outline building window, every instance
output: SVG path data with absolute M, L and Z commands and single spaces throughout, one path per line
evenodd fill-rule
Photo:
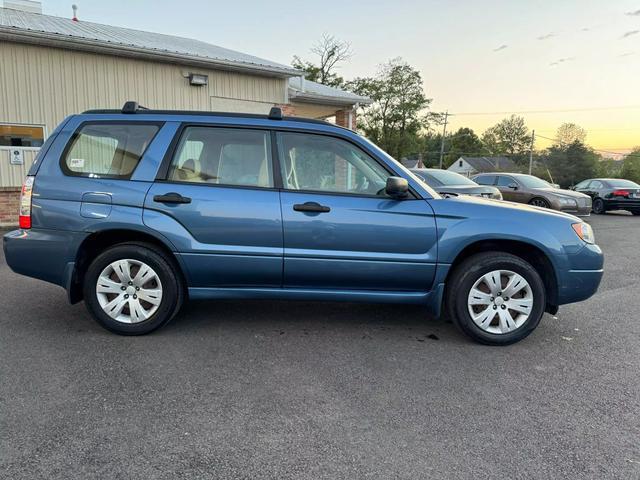
M 0 147 L 39 147 L 43 146 L 45 133 L 44 126 L 11 124 L 0 124 Z

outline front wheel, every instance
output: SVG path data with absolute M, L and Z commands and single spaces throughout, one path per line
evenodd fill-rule
M 640 211 L 632 211 L 631 213 L 635 216 L 640 216 Z
M 538 197 L 537 197 L 529 201 L 529 205 L 545 208 L 550 208 L 550 204 L 549 203 L 546 199 Z
M 453 322 L 461 331 L 480 343 L 491 345 L 507 345 L 520 341 L 531 333 L 538 325 L 544 313 L 546 302 L 545 288 L 540 276 L 533 266 L 519 257 L 507 253 L 497 252 L 486 252 L 471 256 L 456 267 L 447 283 L 446 300 L 447 310 Z
M 124 335 L 140 335 L 149 333 L 164 325 L 178 312 L 183 300 L 183 289 L 180 275 L 171 259 L 163 252 L 152 245 L 141 243 L 126 243 L 109 248 L 101 254 L 90 264 L 84 277 L 84 297 L 87 308 L 97 322 L 110 331 Z

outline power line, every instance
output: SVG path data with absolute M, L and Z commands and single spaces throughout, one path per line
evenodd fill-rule
M 640 105 L 632 105 L 628 106 L 616 106 L 594 107 L 566 109 L 544 110 L 534 110 L 512 111 L 479 112 L 469 112 L 449 113 L 449 116 L 495 115 L 518 114 L 534 114 L 557 113 L 584 112 L 593 111 L 616 110 L 640 109 Z

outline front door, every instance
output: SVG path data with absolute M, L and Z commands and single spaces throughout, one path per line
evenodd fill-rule
M 513 177 L 504 175 L 498 175 L 496 186 L 500 191 L 504 200 L 515 202 L 528 203 L 528 199 L 526 198 L 526 194 L 522 191 L 522 187 Z
M 176 247 L 190 277 L 190 287 L 280 287 L 282 282 L 283 246 L 279 190 L 274 188 L 270 135 L 268 131 L 200 126 L 188 126 L 183 130 L 165 179 L 155 183 L 148 193 L 145 202 L 144 223 L 167 237 Z
M 433 211 L 425 200 L 412 197 L 404 200 L 394 200 L 384 193 L 386 179 L 392 175 L 383 165 L 357 146 L 345 140 L 323 135 L 300 133 L 278 133 L 278 145 L 284 188 L 281 195 L 284 235 L 284 286 L 292 288 L 310 288 L 400 291 L 427 291 L 431 289 L 435 271 L 437 238 Z

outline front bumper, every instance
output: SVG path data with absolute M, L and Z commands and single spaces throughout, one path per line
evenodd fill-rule
M 562 212 L 574 215 L 580 217 L 589 217 L 592 209 L 591 204 L 585 206 L 581 206 L 577 208 L 570 206 L 565 207 L 564 205 L 557 209 Z
M 597 291 L 603 275 L 604 257 L 602 251 L 597 245 L 586 244 L 578 253 L 568 255 L 569 265 L 569 269 L 559 272 L 558 285 L 558 305 L 578 302 L 587 299 L 594 295 Z

